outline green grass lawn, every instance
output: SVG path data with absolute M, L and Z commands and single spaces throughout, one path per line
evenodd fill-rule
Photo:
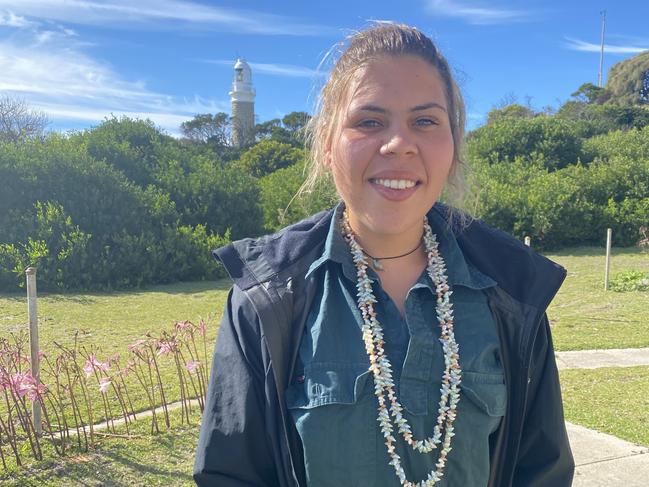
M 48 459 L 39 463 L 32 461 L 25 469 L 4 473 L 0 469 L 0 485 L 10 487 L 134 487 L 157 486 L 190 487 L 195 485 L 191 477 L 194 453 L 198 436 L 197 424 L 200 419 L 197 408 L 190 418 L 191 424 L 181 425 L 180 410 L 171 411 L 172 428 L 155 436 L 148 435 L 150 422 L 143 419 L 135 423 L 129 439 L 105 438 L 100 440 L 95 450 L 87 452 L 74 452 L 62 459 L 55 459 L 50 455 Z M 126 434 L 123 428 L 118 430 L 117 434 Z
M 150 332 L 158 336 L 162 330 L 171 330 L 175 321 L 190 320 L 196 323 L 202 317 L 215 316 L 207 330 L 207 365 L 208 369 L 218 325 L 229 287 L 226 281 L 214 282 L 202 282 L 157 286 L 144 290 L 104 293 L 58 294 L 39 294 L 38 304 L 40 348 L 50 355 L 59 354 L 54 342 L 69 346 L 73 345 L 75 332 L 79 332 L 78 337 L 79 343 L 89 349 L 96 348 L 98 360 L 103 361 L 117 352 L 122 356 L 122 367 L 129 356 L 128 345 Z M 27 328 L 26 300 L 23 295 L 1 295 L 0 300 L 0 338 Z M 180 399 L 180 391 L 175 364 L 171 357 L 158 357 L 166 397 L 169 403 Z M 148 408 L 147 397 L 132 376 L 129 381 L 129 393 L 136 411 Z M 100 394 L 95 378 L 90 378 L 95 422 L 104 418 Z M 43 366 L 42 381 L 51 386 L 54 382 Z M 199 354 L 203 354 L 203 348 L 199 342 Z M 4 407 L 4 403 L 0 401 L 0 413 Z M 67 421 L 72 421 L 71 414 Z
M 41 349 L 50 349 L 53 340 L 68 345 L 72 343 L 74 330 L 83 331 L 82 340 L 89 344 L 100 346 L 107 355 L 126 352 L 126 346 L 149 331 L 155 332 L 168 327 L 176 320 L 197 320 L 210 314 L 216 314 L 218 323 L 227 295 L 230 283 L 221 282 L 200 282 L 155 286 L 145 290 L 99 293 L 55 294 L 39 293 L 38 308 Z M 24 294 L 9 295 L 0 293 L 0 334 L 27 328 L 26 298 Z M 213 338 L 216 331 L 214 325 L 210 332 Z
M 561 379 L 565 414 L 568 421 L 603 432 L 649 447 L 649 375 L 649 367 L 629 367 L 625 368 L 577 369 L 560 371 Z
M 119 292 L 38 295 L 41 349 L 52 350 L 53 340 L 70 346 L 76 329 L 83 344 L 100 348 L 104 358 L 114 353 L 127 354 L 127 345 L 149 332 L 158 333 L 164 329 L 170 329 L 174 321 L 187 319 L 195 321 L 210 314 L 217 316 L 208 331 L 210 353 L 230 284 L 226 281 L 155 286 L 148 289 Z M 150 421 L 138 422 L 132 439 L 104 438 L 97 450 L 58 460 L 51 455 L 44 461 L 9 476 L 0 472 L 0 484 L 11 486 L 140 486 L 159 485 L 192 486 L 190 474 L 198 431 L 196 426 L 179 426 L 179 411 L 172 412 L 173 429 L 152 437 L 148 435 Z M 568 269 L 568 277 L 549 310 L 557 350 L 636 347 L 649 346 L 649 320 L 645 317 L 649 308 L 649 293 L 619 293 L 603 291 L 604 258 L 602 249 L 580 248 L 553 254 L 548 256 Z M 649 367 L 628 369 L 570 370 L 561 372 L 567 420 L 649 446 L 649 435 L 645 426 L 649 420 Z M 0 295 L 0 337 L 26 328 L 27 316 L 24 294 Z M 626 270 L 649 271 L 649 256 L 634 249 L 614 249 L 611 275 Z M 172 364 L 165 364 L 162 371 L 163 379 L 169 386 L 169 400 L 180 397 Z M 135 399 L 139 409 L 145 409 L 144 396 Z
M 568 271 L 567 278 L 548 311 L 552 327 L 555 349 L 560 350 L 570 350 L 649 347 L 649 292 L 628 292 L 622 293 L 603 290 L 605 261 L 604 249 L 592 248 L 576 248 L 549 255 L 548 257 L 565 267 Z M 638 249 L 632 248 L 624 249 L 614 248 L 612 252 L 611 269 L 611 276 L 627 270 L 649 271 L 649 253 L 641 253 Z

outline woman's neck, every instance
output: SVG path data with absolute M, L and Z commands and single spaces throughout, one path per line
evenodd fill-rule
M 423 224 L 414 226 L 398 233 L 377 233 L 368 228 L 355 219 L 353 215 L 349 215 L 349 223 L 357 241 L 366 253 L 376 259 L 390 259 L 400 256 L 397 260 L 404 259 L 412 254 L 418 254 L 419 247 L 422 243 L 423 233 Z

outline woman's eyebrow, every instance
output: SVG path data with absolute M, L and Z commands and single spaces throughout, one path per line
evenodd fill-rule
M 446 107 L 438 103 L 434 102 L 431 102 L 426 104 L 418 105 L 412 108 L 411 111 L 423 111 L 432 108 L 437 108 L 443 110 L 444 112 L 448 112 L 447 111 Z
M 423 104 L 415 106 L 410 109 L 411 112 L 423 111 L 434 108 L 440 109 L 447 113 L 447 108 L 438 103 L 434 102 L 429 103 Z M 366 104 L 361 106 L 356 109 L 359 111 L 367 111 L 379 113 L 384 114 L 388 113 L 388 110 L 382 107 L 375 105 L 370 104 Z
M 388 112 L 386 109 L 376 105 L 367 104 L 361 106 L 356 110 L 361 111 L 367 111 L 380 113 L 384 114 Z

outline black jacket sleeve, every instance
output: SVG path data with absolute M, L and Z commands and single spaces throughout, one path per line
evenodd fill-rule
M 207 395 L 195 460 L 193 477 L 198 487 L 270 487 L 279 484 L 266 431 L 264 389 L 264 370 L 262 362 L 259 321 L 247 297 L 236 286 L 230 292 L 219 330 L 213 360 Z
M 571 487 L 574 470 L 574 463 L 565 426 L 558 374 L 547 315 L 545 315 L 533 344 L 531 371 L 528 381 L 528 399 L 521 441 L 512 484 L 515 487 Z

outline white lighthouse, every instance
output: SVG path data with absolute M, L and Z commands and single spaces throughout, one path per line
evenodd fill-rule
M 255 90 L 252 84 L 252 76 L 250 67 L 244 59 L 238 58 L 234 66 L 234 78 L 232 89 L 229 93 L 231 97 L 232 137 L 232 144 L 236 147 L 242 147 L 254 141 L 254 108 Z

